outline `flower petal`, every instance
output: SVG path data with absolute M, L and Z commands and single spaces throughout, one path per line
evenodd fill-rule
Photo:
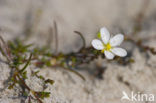
M 100 32 L 102 40 L 105 44 L 107 44 L 110 38 L 110 34 L 108 30 L 104 27 L 100 29 Z
M 114 54 L 113 54 L 109 51 L 104 51 L 104 53 L 107 59 L 113 59 L 114 58 Z
M 114 48 L 110 50 L 116 55 L 121 57 L 125 57 L 127 55 L 127 51 L 125 49 L 121 48 Z
M 92 40 L 92 43 L 91 43 L 94 48 L 98 50 L 100 50 L 104 49 L 103 43 L 99 40 L 97 39 Z
M 111 37 L 110 42 L 111 46 L 118 46 L 123 42 L 124 38 L 125 37 L 121 34 L 119 34 L 115 35 L 112 39 Z

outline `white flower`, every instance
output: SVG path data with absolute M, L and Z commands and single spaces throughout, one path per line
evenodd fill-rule
M 95 49 L 100 50 L 101 50 L 102 53 L 104 53 L 107 59 L 113 59 L 115 55 L 122 57 L 125 57 L 127 54 L 126 50 L 122 48 L 118 47 L 123 42 L 124 38 L 124 37 L 122 34 L 118 34 L 111 38 L 110 39 L 110 34 L 108 30 L 104 27 L 100 29 L 100 33 L 102 41 L 101 41 L 97 39 L 92 40 L 92 45 Z

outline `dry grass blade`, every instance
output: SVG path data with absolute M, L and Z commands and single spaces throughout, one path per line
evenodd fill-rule
M 56 55 L 58 51 L 58 45 L 59 47 L 58 40 L 58 33 L 57 24 L 55 20 L 54 22 L 54 29 L 55 41 L 55 51 Z
M 47 47 L 49 47 L 50 49 L 50 47 L 53 42 L 53 34 L 54 36 L 53 32 L 53 28 L 51 26 L 48 31 L 48 32 L 47 45 L 46 43 Z

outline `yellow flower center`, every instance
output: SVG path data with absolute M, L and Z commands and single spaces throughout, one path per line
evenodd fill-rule
M 104 53 L 105 49 L 107 51 L 110 51 L 112 47 L 111 47 L 110 43 L 106 43 L 108 44 L 103 44 L 104 48 L 101 52 Z

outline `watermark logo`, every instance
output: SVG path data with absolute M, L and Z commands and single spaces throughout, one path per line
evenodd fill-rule
M 143 101 L 150 102 L 154 101 L 155 98 L 154 94 L 145 94 L 138 92 L 139 93 L 134 93 L 133 90 L 129 96 L 125 91 L 122 91 L 122 95 L 123 95 L 121 98 L 122 102 L 123 100 L 134 101 L 138 101 L 142 102 Z

